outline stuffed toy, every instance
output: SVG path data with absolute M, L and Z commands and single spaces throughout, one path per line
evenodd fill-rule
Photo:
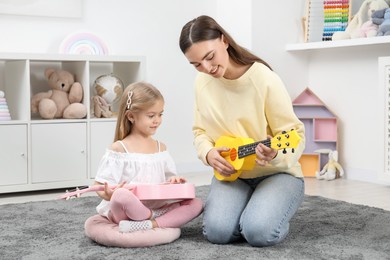
M 371 17 L 374 12 L 381 9 L 388 8 L 390 3 L 390 0 L 365 0 L 360 7 L 358 11 L 351 20 L 345 30 L 346 31 L 339 31 L 334 33 L 332 37 L 332 41 L 338 40 L 342 40 L 354 38 L 358 38 L 363 35 L 361 32 L 362 25 L 371 20 Z M 363 26 L 367 26 L 367 24 Z
M 378 28 L 377 36 L 383 36 L 390 35 L 390 8 L 384 8 L 386 9 L 377 10 L 377 11 L 373 13 L 372 18 L 373 23 L 374 23 L 380 26 Z
M 329 159 L 328 161 L 320 172 L 316 171 L 316 178 L 320 180 L 333 180 L 344 175 L 344 171 L 342 167 L 338 162 L 338 153 L 337 151 L 333 151 L 329 149 L 322 149 L 314 151 L 320 153 L 325 153 L 329 155 Z
M 362 26 L 358 29 L 357 29 L 352 32 L 351 33 L 351 39 L 358 38 L 366 38 L 373 37 L 377 36 L 378 30 L 378 25 L 372 22 L 372 20 L 370 20 L 362 24 Z
M 64 118 L 67 119 L 80 119 L 86 117 L 87 113 L 87 110 L 85 105 L 81 103 L 83 96 L 83 89 L 80 83 L 75 81 L 74 75 L 65 70 L 49 68 L 45 70 L 45 76 L 48 81 L 48 84 L 51 90 L 44 92 L 40 92 L 34 95 L 31 100 L 31 109 L 33 113 L 38 113 L 44 119 Z
M 113 113 L 112 114 L 111 108 L 108 104 L 105 99 L 97 95 L 92 98 L 94 107 L 94 113 L 95 117 L 100 118 L 109 118 L 111 117 Z

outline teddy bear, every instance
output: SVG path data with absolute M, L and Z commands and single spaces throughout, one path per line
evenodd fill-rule
M 351 20 L 345 30 L 346 31 L 341 31 L 335 32 L 332 36 L 332 41 L 338 40 L 342 40 L 356 38 L 361 38 L 361 36 L 366 35 L 361 33 L 361 29 L 363 25 L 366 26 L 370 25 L 365 23 L 371 20 L 371 17 L 374 12 L 381 9 L 388 8 L 390 3 L 390 0 L 365 0 L 361 5 L 358 11 Z
M 329 158 L 328 162 L 324 165 L 323 169 L 319 172 L 317 170 L 315 175 L 317 179 L 322 180 L 333 180 L 344 175 L 344 171 L 342 167 L 338 162 L 338 153 L 337 151 L 333 151 L 329 149 L 320 149 L 315 151 L 315 152 L 328 154 Z
M 378 10 L 373 13 L 372 18 L 373 23 L 377 24 L 379 26 L 378 29 L 377 36 L 383 36 L 390 35 L 390 8 L 386 8 L 384 9 Z
M 59 69 L 47 68 L 44 73 L 51 90 L 44 92 L 40 92 L 32 96 L 31 101 L 31 109 L 32 113 L 38 113 L 44 119 L 64 118 L 67 119 L 80 119 L 86 117 L 87 113 L 87 110 L 85 105 L 81 103 L 83 96 L 83 89 L 80 83 L 75 81 L 74 75 L 65 70 Z

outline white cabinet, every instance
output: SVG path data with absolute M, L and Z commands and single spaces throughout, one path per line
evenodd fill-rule
M 0 120 L 0 193 L 64 188 L 91 184 L 96 174 L 98 164 L 107 147 L 113 142 L 114 133 L 116 125 L 116 117 L 108 118 L 95 118 L 93 114 L 93 105 L 90 99 L 96 94 L 93 84 L 96 78 L 103 75 L 112 73 L 121 79 L 125 87 L 134 82 L 144 80 L 145 70 L 145 58 L 141 56 L 117 56 L 34 54 L 0 53 L 0 90 L 4 91 L 11 119 L 6 121 Z M 36 93 L 50 90 L 44 75 L 45 68 L 65 69 L 74 74 L 77 81 L 83 86 L 84 96 L 82 103 L 86 106 L 88 112 L 86 118 L 80 119 L 62 119 L 44 120 L 37 115 L 31 113 L 30 102 L 31 97 Z
M 27 142 L 27 124 L 21 124 L 19 125 L 4 125 L 0 126 L 0 187 L 7 185 L 16 185 L 27 184 L 28 180 L 28 173 L 27 169 L 28 165 L 27 163 L 28 161 L 27 153 L 28 149 Z
M 76 180 L 81 181 L 87 179 L 87 148 L 86 144 L 87 138 L 86 127 L 86 123 L 63 123 L 57 124 L 31 124 L 31 169 L 32 183 L 45 183 Z
M 94 151 L 91 154 L 90 167 L 91 171 L 90 172 L 90 178 L 95 178 L 98 166 L 99 163 L 104 153 L 110 146 L 113 142 L 116 125 L 116 122 L 101 122 L 95 121 L 90 124 L 91 131 L 90 140 L 90 151 Z

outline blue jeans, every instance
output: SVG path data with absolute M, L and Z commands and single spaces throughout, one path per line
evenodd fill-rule
M 259 247 L 264 246 L 269 246 L 277 244 L 284 240 L 288 233 L 289 229 L 289 222 L 303 201 L 304 195 L 304 179 L 295 177 L 291 175 L 283 173 L 279 173 L 274 175 L 250 179 L 238 179 L 233 182 L 218 181 L 214 176 L 211 184 L 211 188 L 205 205 L 203 223 L 203 235 L 211 242 L 217 244 L 225 244 L 235 242 L 244 238 L 250 245 Z

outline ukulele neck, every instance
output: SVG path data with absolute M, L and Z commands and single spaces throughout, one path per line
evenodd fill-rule
M 242 158 L 250 155 L 255 154 L 255 149 L 257 145 L 261 143 L 268 147 L 271 147 L 271 139 L 267 139 L 265 140 L 256 142 L 241 146 L 238 147 L 238 158 Z

